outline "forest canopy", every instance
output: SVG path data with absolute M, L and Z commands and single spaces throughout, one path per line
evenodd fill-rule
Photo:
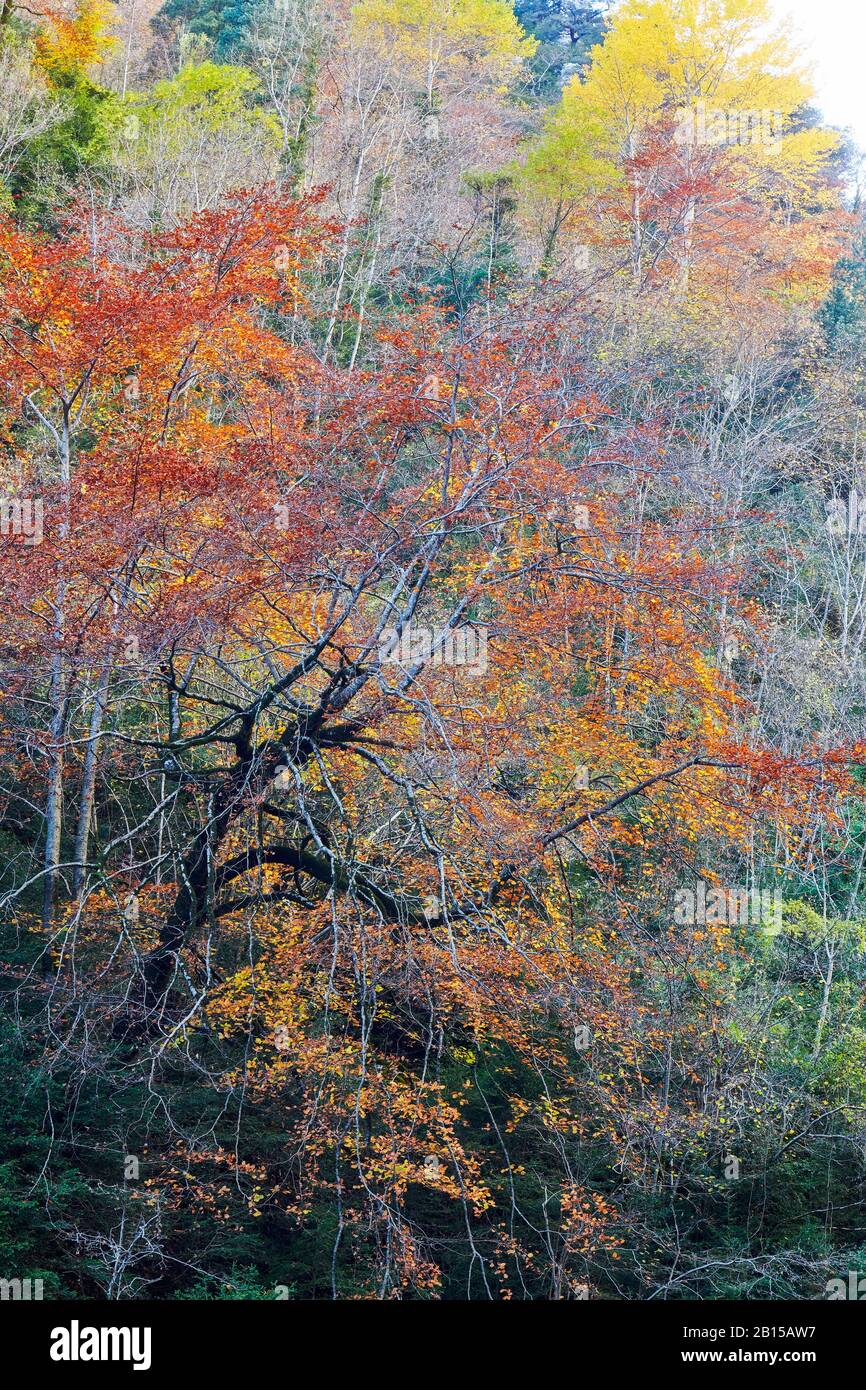
M 858 150 L 819 116 L 807 58 L 767 0 L 66 0 L 7 3 L 0 14 L 0 952 L 0 1278 L 37 1281 L 50 1299 L 820 1300 L 866 1261 L 866 477 L 863 460 L 866 280 Z

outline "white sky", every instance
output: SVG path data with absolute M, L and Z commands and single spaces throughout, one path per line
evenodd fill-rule
M 866 151 L 866 0 L 772 0 L 780 18 L 791 19 L 793 31 L 801 36 L 804 53 L 813 65 L 818 104 L 829 124 L 850 128 L 858 144 Z
M 779 20 L 789 22 L 792 34 L 798 36 L 805 57 L 812 64 L 817 103 L 829 124 L 850 129 L 858 145 L 866 153 L 866 0 L 771 0 Z

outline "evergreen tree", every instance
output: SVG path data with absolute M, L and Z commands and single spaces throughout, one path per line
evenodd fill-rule
M 591 48 L 601 40 L 605 25 L 605 12 L 609 7 L 609 0 L 515 0 L 514 9 L 521 26 L 539 41 L 539 47 L 530 65 L 534 80 L 534 88 L 540 99 L 552 100 L 566 81 L 585 67 Z

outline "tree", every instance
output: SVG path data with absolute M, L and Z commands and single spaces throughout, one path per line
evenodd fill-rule
M 523 62 L 530 58 L 536 49 L 536 42 L 525 35 L 516 20 L 512 8 L 502 0 L 432 0 L 369 0 L 359 0 L 352 8 L 353 21 L 360 32 L 369 31 L 386 43 L 394 41 L 401 56 L 423 75 L 428 108 L 432 112 L 435 83 L 440 74 L 465 71 L 470 65 L 478 65 L 489 80 L 499 83 L 513 80 Z
M 715 225 L 725 226 L 724 255 L 731 257 L 738 246 L 760 245 L 768 260 L 780 258 L 767 224 L 789 227 L 799 208 L 814 207 L 822 165 L 835 146 L 836 136 L 805 124 L 797 115 L 812 92 L 783 28 L 772 28 L 767 0 L 655 0 L 650 6 L 630 0 L 618 9 L 601 44 L 593 50 L 587 75 L 571 80 L 539 143 L 528 151 L 524 179 L 528 192 L 542 196 L 552 209 L 543 263 L 548 266 L 562 221 L 582 212 L 589 222 L 601 213 L 629 228 L 629 264 L 636 284 L 673 260 L 683 284 L 688 285 L 698 247 L 707 255 L 713 276 L 720 276 Z M 729 236 L 731 218 L 741 218 L 748 229 L 744 236 Z M 790 275 L 790 247 L 782 255 Z
M 303 204 L 252 197 L 138 244 L 104 220 L 94 253 L 91 214 L 71 226 L 62 251 L 7 225 L 3 242 L 9 423 L 18 411 L 13 376 L 22 374 L 29 416 L 63 451 L 58 490 L 49 472 L 44 544 L 18 548 L 8 582 L 7 623 L 41 617 L 16 680 L 17 708 L 38 712 L 32 734 L 63 774 L 75 746 L 109 748 L 98 790 L 82 775 L 94 829 L 79 845 L 78 899 L 48 928 L 58 987 L 51 1022 L 72 1050 L 81 1010 L 140 1066 L 179 1048 L 227 1085 L 242 1047 L 253 1045 L 253 1094 L 295 1097 L 292 1129 L 302 1167 L 289 1210 L 330 1192 L 342 1209 L 334 1250 L 367 1218 L 389 1239 L 375 1277 L 386 1288 L 435 1288 L 442 1276 L 413 1215 L 419 1185 L 463 1205 L 472 1224 L 499 1205 L 491 1159 L 469 1142 L 471 1111 L 482 1100 L 469 1077 L 465 1100 L 427 1070 L 437 1048 L 458 1068 L 508 1057 L 521 1078 L 543 1069 L 553 1136 L 579 1124 L 566 1098 L 575 1084 L 602 1099 L 572 1038 L 584 1030 L 627 1067 L 630 989 L 603 920 L 646 911 L 640 863 L 662 841 L 655 875 L 667 875 L 707 830 L 737 842 L 764 807 L 787 824 L 849 781 L 829 756 L 810 768 L 739 739 L 735 701 L 707 646 L 705 625 L 720 590 L 677 515 L 631 521 L 627 492 L 612 517 L 591 452 L 600 409 L 572 389 L 574 362 L 550 351 L 556 324 L 536 309 L 533 328 L 466 322 L 455 342 L 435 309 L 408 316 L 388 337 L 389 362 L 373 372 L 331 372 L 259 322 L 260 310 L 299 312 L 299 269 L 322 234 Z M 557 1277 L 572 1287 L 587 1251 L 617 1252 L 604 1212 L 576 1190 L 566 1197 L 581 1232 Z M 26 904 L 34 886 L 69 869 L 58 811 L 47 870 L 23 872 L 5 905 Z M 502 1230 L 485 1243 L 481 1279 L 493 1279 Z M 503 1120 L 523 1114 L 521 1092 L 505 1087 Z M 63 624 L 37 599 L 63 590 Z M 108 974 L 111 1004 L 89 984 Z
M 257 105 L 261 82 L 248 68 L 207 62 L 185 64 L 175 77 L 156 82 L 146 100 L 129 102 L 125 138 L 121 141 L 122 161 L 119 194 L 128 209 L 129 221 L 165 227 L 217 204 L 226 192 L 251 179 L 263 182 L 275 176 L 282 130 L 274 116 Z
M 122 120 L 122 106 L 113 93 L 92 80 L 91 71 L 117 44 L 110 30 L 114 8 L 104 0 L 83 0 L 74 7 L 46 7 L 29 47 L 12 31 L 3 29 L 4 59 L 18 69 L 20 83 L 26 63 L 32 93 L 45 89 L 48 100 L 39 126 L 33 127 L 25 148 L 19 150 L 8 176 L 11 196 L 25 214 L 37 220 L 48 220 L 70 186 L 83 175 L 105 166 Z
M 215 55 L 219 60 L 235 59 L 243 55 L 250 27 L 254 22 L 258 7 L 247 0 L 213 0 L 203 5 L 196 0 L 165 0 L 155 20 L 157 31 L 164 32 L 176 24 L 182 25 L 188 33 L 212 40 Z
M 531 69 L 536 75 L 536 90 L 547 100 L 553 99 L 562 85 L 585 66 L 589 52 L 600 40 L 604 24 L 604 12 L 608 7 L 605 0 L 526 0 L 517 0 L 514 7 L 516 17 L 527 33 L 539 40 L 539 46 L 531 61 Z
M 145 51 L 130 12 L 122 62 L 100 62 L 92 9 L 63 25 L 6 15 L 11 203 L 0 220 L 0 953 L 0 1256 L 60 1297 L 534 1299 L 815 1298 L 861 1261 L 866 1050 L 863 992 L 866 564 L 857 220 L 842 210 L 847 148 L 819 130 L 793 55 L 761 23 L 758 0 L 624 2 L 585 64 L 582 5 L 521 5 L 528 28 L 557 45 L 581 75 L 545 119 L 539 60 L 515 13 L 499 4 L 302 6 L 258 7 L 231 66 L 195 35 Z M 73 109 L 84 119 L 46 151 Z

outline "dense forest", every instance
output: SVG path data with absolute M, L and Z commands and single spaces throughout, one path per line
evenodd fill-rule
M 768 0 L 618 0 L 3 0 L 0 26 L 0 1275 L 60 1300 L 820 1300 L 844 1296 L 866 1257 L 866 238 L 854 139 L 823 124 L 805 53 Z

